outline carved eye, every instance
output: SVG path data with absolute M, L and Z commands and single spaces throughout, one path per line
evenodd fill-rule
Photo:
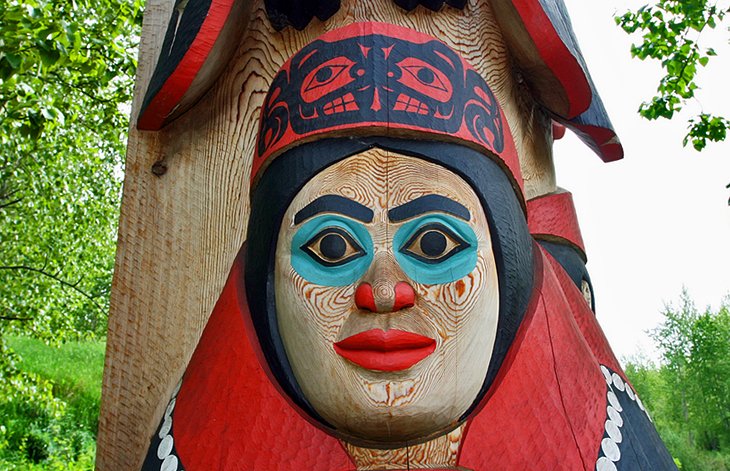
M 329 227 L 322 230 L 315 235 L 300 248 L 317 262 L 328 267 L 340 266 L 365 255 L 365 251 L 346 230 L 338 227 Z
M 328 94 L 345 86 L 354 80 L 350 75 L 349 71 L 355 63 L 351 60 L 345 57 L 340 57 L 330 60 L 318 66 L 307 75 L 302 83 L 301 95 L 304 101 L 310 103 L 320 99 Z
M 400 249 L 401 252 L 425 263 L 434 264 L 442 262 L 470 246 L 469 244 L 447 227 L 439 223 L 431 223 L 420 227 L 403 245 Z
M 446 102 L 451 99 L 452 91 L 452 87 L 449 78 L 442 72 L 435 67 L 421 60 L 414 58 L 407 58 L 397 64 L 403 72 L 399 82 L 416 91 L 422 94 L 442 102 Z

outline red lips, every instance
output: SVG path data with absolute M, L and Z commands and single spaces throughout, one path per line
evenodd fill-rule
M 372 329 L 349 337 L 333 345 L 336 352 L 344 358 L 366 369 L 382 371 L 398 371 L 406 369 L 414 365 L 435 351 L 436 343 L 434 339 L 413 333 L 394 329 L 385 331 L 378 329 Z

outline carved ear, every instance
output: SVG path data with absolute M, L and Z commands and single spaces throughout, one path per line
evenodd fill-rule
M 215 82 L 235 51 L 251 12 L 253 2 L 234 0 L 176 0 L 159 57 L 153 74 L 147 89 L 137 122 L 138 130 L 159 130 L 192 107 Z
M 518 67 L 524 72 L 523 77 L 536 100 L 552 115 L 553 119 L 574 131 L 580 139 L 599 155 L 603 161 L 614 161 L 623 158 L 623 149 L 593 83 L 575 37 L 563 0 L 493 0 L 491 4 L 498 22 Z

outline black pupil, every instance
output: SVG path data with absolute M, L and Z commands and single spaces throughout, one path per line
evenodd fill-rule
M 417 75 L 418 79 L 424 83 L 429 84 L 433 82 L 435 77 L 433 71 L 425 67 L 423 67 L 418 70 Z
M 447 240 L 444 234 L 438 231 L 433 231 L 433 230 L 425 233 L 420 240 L 420 248 L 423 254 L 427 256 L 434 257 L 441 255 L 445 251 L 447 244 Z
M 326 81 L 332 77 L 333 73 L 333 71 L 331 67 L 323 67 L 318 71 L 316 72 L 315 77 L 317 81 L 321 83 Z
M 337 234 L 326 234 L 320 241 L 320 253 L 325 257 L 331 260 L 336 260 L 341 258 L 345 255 L 347 246 L 346 247 L 346 242 L 342 236 Z

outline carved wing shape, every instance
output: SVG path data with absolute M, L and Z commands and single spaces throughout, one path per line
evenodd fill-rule
M 146 92 L 136 126 L 142 130 L 159 130 L 192 107 L 215 82 L 235 50 L 253 2 L 232 0 L 177 0 L 172 13 L 158 61 Z
M 562 0 L 493 0 L 491 4 L 506 40 L 518 66 L 536 99 L 556 120 L 572 130 L 606 162 L 623 158 L 623 150 L 589 73 L 576 39 L 568 13 Z

